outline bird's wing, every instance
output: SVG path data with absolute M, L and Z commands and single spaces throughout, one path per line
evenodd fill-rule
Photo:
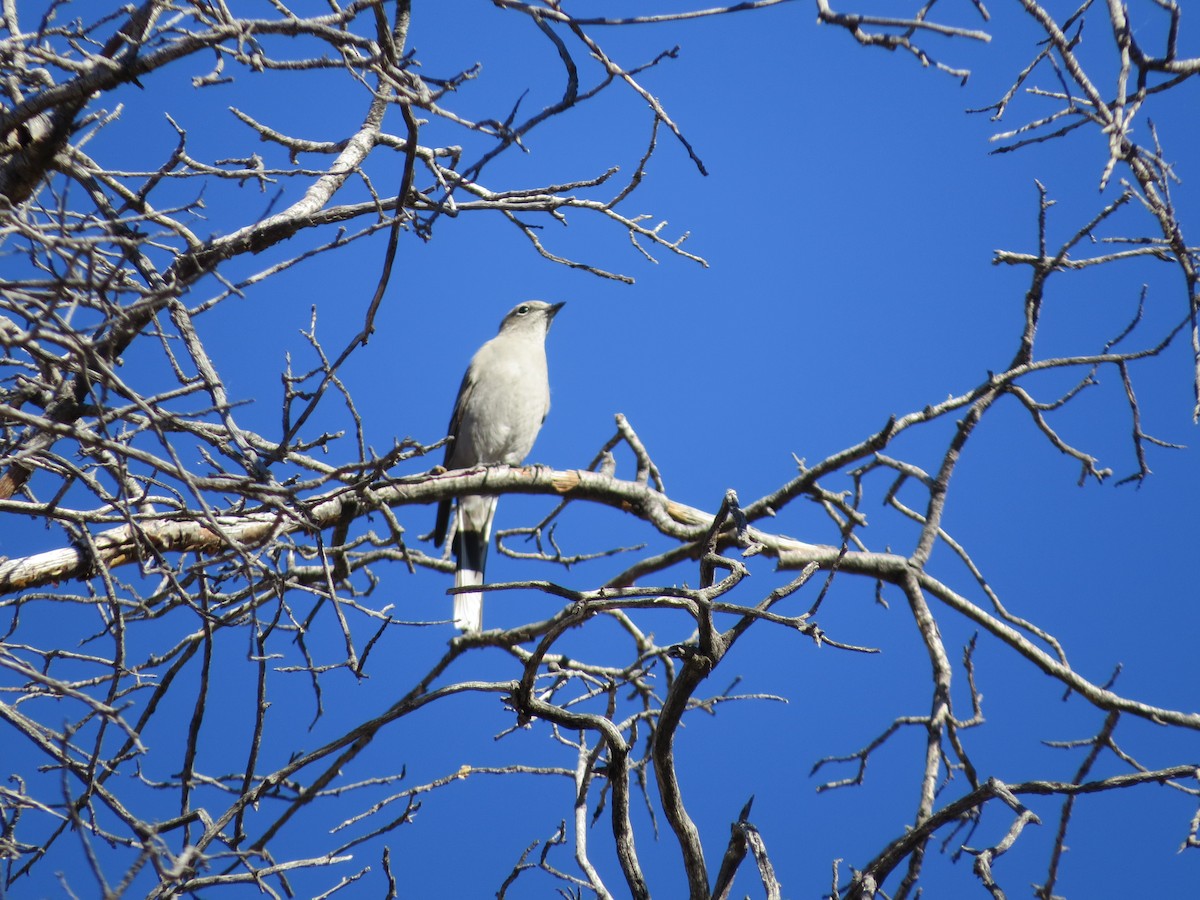
M 473 361 L 464 375 L 446 433 L 452 439 L 446 444 L 443 466 L 449 470 L 456 447 L 456 440 L 465 410 L 475 387 L 474 366 Z M 449 529 L 451 506 L 452 500 L 446 499 L 439 504 L 436 522 L 433 533 L 435 546 L 441 546 L 445 539 Z

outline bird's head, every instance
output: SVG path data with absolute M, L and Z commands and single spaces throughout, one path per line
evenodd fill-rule
M 548 330 L 553 319 L 565 303 L 563 302 L 552 304 L 539 300 L 528 300 L 520 303 L 508 312 L 500 326 L 500 334 L 532 334 L 544 336 Z

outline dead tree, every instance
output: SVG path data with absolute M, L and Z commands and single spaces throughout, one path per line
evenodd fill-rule
M 1 534 L 22 552 L 0 562 L 0 852 L 5 890 L 62 882 L 80 895 L 205 895 L 241 884 L 274 895 L 329 896 L 360 881 L 394 897 L 421 860 L 396 865 L 392 843 L 426 802 L 495 774 L 568 799 L 552 822 L 512 819 L 530 842 L 497 891 L 540 878 L 569 896 L 731 896 L 735 876 L 777 898 L 788 869 L 748 802 L 706 846 L 681 771 L 680 725 L 724 706 L 789 694 L 785 686 L 740 694 L 726 657 L 748 632 L 779 631 L 802 653 L 816 646 L 859 660 L 876 651 L 851 634 L 825 633 L 818 618 L 848 585 L 868 584 L 903 604 L 928 657 L 926 712 L 898 715 L 858 750 L 830 738 L 813 764 L 829 790 L 863 783 L 868 762 L 913 730 L 924 748 L 894 803 L 904 821 L 864 822 L 879 852 L 831 866 L 837 897 L 915 896 L 938 844 L 971 858 L 982 888 L 1001 898 L 1005 855 L 1036 821 L 1056 832 L 1037 897 L 1053 898 L 1079 797 L 1169 788 L 1182 811 L 1181 844 L 1200 844 L 1195 757 L 1140 758 L 1117 741 L 1141 722 L 1184 735 L 1200 730 L 1200 714 L 1136 699 L 1077 672 L 1063 643 L 1027 614 L 1013 611 L 944 520 L 955 472 L 992 410 L 1016 404 L 1046 443 L 1077 463 L 1081 481 L 1145 480 L 1161 444 L 1144 424 L 1137 386 L 1143 364 L 1189 341 L 1196 415 L 1200 415 L 1197 252 L 1175 203 L 1175 171 L 1146 116 L 1179 96 L 1200 68 L 1186 48 L 1182 9 L 1172 0 L 1144 2 L 1158 29 L 1148 38 L 1117 0 L 1085 3 L 1064 18 L 1034 0 L 1011 0 L 1040 34 L 1027 63 L 992 108 L 999 153 L 1082 133 L 1108 148 L 1096 208 L 1080 222 L 1057 217 L 1052 189 L 1039 187 L 1034 245 L 996 253 L 994 261 L 1028 274 L 1010 360 L 967 388 L 903 412 L 759 498 L 728 493 L 703 510 L 676 501 L 633 425 L 617 414 L 614 437 L 563 472 L 540 468 L 445 472 L 434 467 L 440 434 L 400 440 L 382 454 L 369 447 L 345 363 L 373 351 L 377 314 L 410 241 L 453 240 L 456 221 L 489 212 L 550 262 L 630 281 L 606 258 L 572 258 L 545 226 L 590 220 L 627 237 L 641 255 L 704 262 L 635 203 L 650 161 L 672 141 L 703 174 L 702 154 L 641 80 L 676 50 L 631 62 L 607 50 L 613 31 L 750 12 L 785 0 L 615 18 L 572 11 L 557 2 L 493 1 L 556 59 L 554 99 L 537 109 L 520 101 L 487 117 L 466 114 L 458 93 L 486 70 L 432 71 L 421 63 L 409 0 L 318 4 L 159 0 L 133 5 L 3 3 L 0 133 Z M 530 558 L 529 580 L 490 588 L 540 593 L 546 613 L 520 625 L 452 638 L 436 609 L 423 622 L 401 618 L 388 597 L 452 565 L 416 538 L 433 502 L 479 492 L 543 494 L 557 505 L 529 529 L 535 553 L 501 534 L 501 550 Z M 355 312 L 361 323 L 351 340 L 328 349 L 313 323 L 281 374 L 282 409 L 270 428 L 223 374 L 208 318 L 300 266 L 334 266 L 372 235 L 386 238 Z M 1096 714 L 1096 734 L 1072 744 L 1074 777 L 1018 779 L 974 760 L 986 716 L 974 657 L 981 644 L 1001 646 Z M 1144 296 L 1131 302 L 1127 325 L 1102 346 L 1049 356 L 1038 342 L 1049 293 L 1082 269 L 1165 261 L 1178 274 L 1169 327 L 1144 323 Z M 532 185 L 503 181 L 501 165 L 548 123 L 621 91 L 642 110 L 633 164 Z M 900 20 L 817 2 L 818 22 L 962 79 L 974 45 L 993 39 L 982 2 L 934 0 Z M 297 134 L 234 106 L 238 137 L 211 153 L 186 111 L 196 96 L 257 78 L 299 92 L 319 80 L 359 124 L 332 140 L 323 128 Z M 435 743 L 422 716 L 471 696 L 503 702 L 507 733 L 536 732 L 549 748 L 498 766 L 466 763 L 448 749 L 442 775 L 413 784 L 395 736 Z M 1121 383 L 1134 470 L 1115 472 L 1058 422 L 1104 375 Z M 601 551 L 572 551 L 571 513 L 586 506 L 624 511 L 632 534 L 611 533 Z M 160 147 L 125 122 L 144 97 L 166 100 L 175 140 Z M 555 582 L 560 567 L 624 551 L 623 569 L 581 591 Z M 828 515 L 825 532 L 798 540 L 773 525 L 790 508 L 808 502 Z M 879 545 L 865 511 L 880 506 L 908 526 L 904 546 Z M 914 433 L 941 440 L 937 466 L 924 468 L 905 449 Z M 691 636 L 660 642 L 642 617 L 653 614 Z M 958 652 L 942 631 L 965 621 L 977 634 Z M 646 860 L 663 856 L 674 869 L 669 883 L 648 876 Z M 951 576 L 929 565 L 935 547 L 961 563 Z M 1071 388 L 1046 395 L 1041 375 L 1069 375 Z M 779 572 L 765 589 L 744 581 L 751 568 Z M 1105 58 L 1081 55 L 1084 25 Z M 638 528 L 659 543 L 622 551 Z

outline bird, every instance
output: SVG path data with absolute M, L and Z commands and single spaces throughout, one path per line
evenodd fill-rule
M 450 438 L 444 460 L 445 469 L 464 469 L 480 466 L 523 464 L 551 407 L 545 341 L 550 325 L 565 303 L 549 303 L 539 300 L 528 300 L 513 307 L 502 320 L 497 335 L 482 345 L 472 358 L 464 375 L 447 431 Z M 456 560 L 455 587 L 482 585 L 497 496 L 466 495 L 457 499 L 454 550 Z M 482 592 L 466 591 L 454 595 L 454 625 L 464 633 L 482 630 Z M 440 502 L 433 536 L 436 547 L 442 545 L 450 528 L 451 498 Z

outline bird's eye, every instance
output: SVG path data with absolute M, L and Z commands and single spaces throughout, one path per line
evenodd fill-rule
M 530 307 L 527 305 L 520 305 L 516 311 L 518 315 L 526 315 L 530 311 Z

